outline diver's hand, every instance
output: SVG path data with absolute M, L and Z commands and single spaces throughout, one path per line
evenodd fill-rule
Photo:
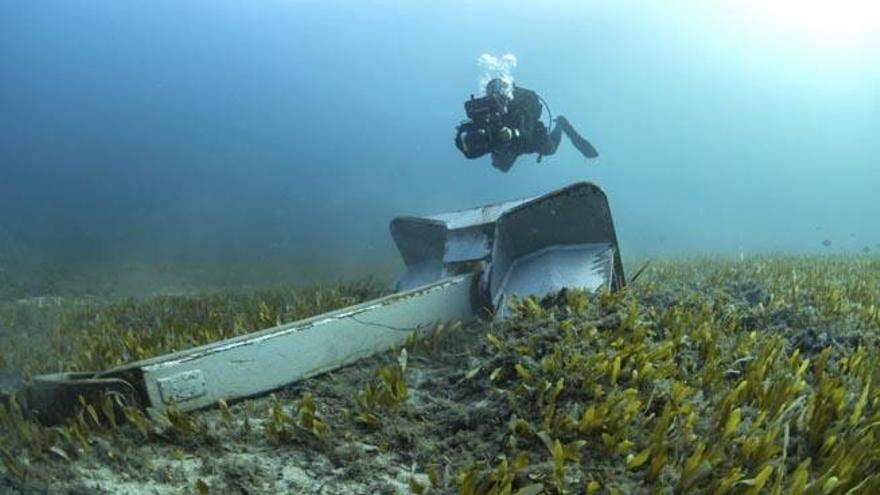
M 495 137 L 497 141 L 503 145 L 507 145 L 508 144 L 519 137 L 519 130 L 515 128 L 511 128 L 506 126 L 501 126 L 497 131 Z

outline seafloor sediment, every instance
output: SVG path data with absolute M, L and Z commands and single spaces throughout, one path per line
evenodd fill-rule
M 47 429 L 22 416 L 13 403 L 0 408 L 0 491 L 76 493 L 460 493 L 464 494 L 611 493 L 880 493 L 880 363 L 876 359 L 880 329 L 880 257 L 781 257 L 729 261 L 715 259 L 656 261 L 626 290 L 612 295 L 565 291 L 547 298 L 515 302 L 515 317 L 502 323 L 445 324 L 384 355 L 288 387 L 274 395 L 186 415 L 172 411 L 159 422 L 126 408 L 127 421 L 109 421 L 115 407 L 84 409 L 64 426 Z M 99 368 L 331 309 L 376 295 L 374 284 L 352 284 L 318 291 L 284 290 L 101 304 L 54 300 L 30 310 L 12 303 L 0 307 L 5 329 L 1 364 L 30 372 Z M 9 345 L 39 340 L 39 352 L 24 353 Z M 34 335 L 36 326 L 52 328 L 41 337 Z M 7 330 L 27 327 L 27 336 Z

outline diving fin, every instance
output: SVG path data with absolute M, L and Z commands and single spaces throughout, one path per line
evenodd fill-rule
M 589 158 L 597 158 L 598 154 L 597 150 L 584 138 L 576 133 L 573 133 L 568 136 L 573 145 L 579 150 L 584 157 Z
M 595 158 L 599 156 L 598 152 L 589 141 L 580 135 L 567 120 L 560 116 L 557 120 L 557 124 L 561 125 L 563 131 L 576 149 L 586 158 Z

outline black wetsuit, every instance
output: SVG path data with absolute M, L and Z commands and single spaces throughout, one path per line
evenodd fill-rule
M 508 171 L 513 165 L 518 156 L 524 154 L 537 153 L 541 155 L 552 155 L 556 151 L 561 138 L 562 126 L 557 125 L 551 133 L 540 119 L 542 114 L 543 106 L 538 96 L 534 91 L 514 86 L 512 101 L 508 105 L 507 113 L 502 116 L 502 124 L 510 128 L 518 130 L 520 134 L 502 148 L 492 152 L 492 162 L 493 166 L 504 172 Z

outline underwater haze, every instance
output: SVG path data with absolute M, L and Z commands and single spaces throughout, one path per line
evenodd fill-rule
M 1 0 L 0 19 L 0 273 L 22 285 L 41 283 L 133 270 L 138 283 L 153 278 L 165 291 L 196 276 L 212 283 L 307 282 L 397 269 L 398 256 L 388 233 L 388 221 L 398 214 L 431 214 L 544 193 L 581 179 L 598 183 L 608 194 L 624 258 L 712 254 L 732 256 L 779 252 L 810 254 L 880 252 L 880 145 L 876 132 L 880 117 L 880 13 L 868 2 L 647 1 L 521 2 L 286 1 L 246 2 L 43 1 Z M 480 55 L 515 55 L 514 81 L 543 95 L 555 115 L 563 115 L 598 148 L 600 159 L 587 162 L 564 138 L 557 153 L 536 164 L 535 155 L 521 157 L 508 174 L 495 170 L 487 157 L 467 161 L 453 145 L 456 125 L 465 118 L 463 100 L 480 90 Z

